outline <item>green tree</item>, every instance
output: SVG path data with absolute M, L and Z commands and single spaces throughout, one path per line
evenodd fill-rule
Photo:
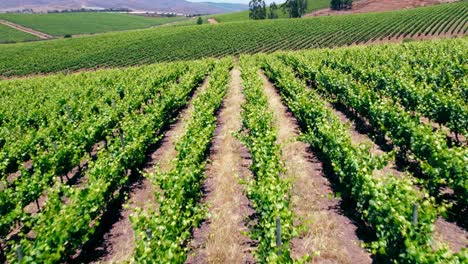
M 331 1 L 330 5 L 331 9 L 336 10 L 342 10 L 351 9 L 352 7 L 352 0 L 331 0 Z
M 277 13 L 278 7 L 275 2 L 272 2 L 269 7 L 269 11 L 268 16 L 269 19 L 276 19 L 278 18 L 278 14 Z
M 250 11 L 249 15 L 250 19 L 258 20 L 263 19 L 265 19 L 267 15 L 266 12 L 266 6 L 265 1 L 261 0 L 251 0 L 249 3 L 249 9 Z
M 203 20 L 202 17 L 198 17 L 197 22 L 198 26 L 199 25 L 203 24 Z
M 303 16 L 306 13 L 307 9 L 307 0 L 287 0 L 282 6 L 284 12 L 289 14 L 290 19 L 291 18 L 299 18 Z

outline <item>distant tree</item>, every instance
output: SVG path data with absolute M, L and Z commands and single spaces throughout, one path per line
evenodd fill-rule
M 330 5 L 331 9 L 336 10 L 343 10 L 350 9 L 352 8 L 352 4 L 353 0 L 331 0 L 331 4 Z
M 197 20 L 197 24 L 200 25 L 204 24 L 203 23 L 203 21 L 202 17 L 199 16 Z
M 290 19 L 291 18 L 299 18 L 303 16 L 307 10 L 307 0 L 287 0 L 282 6 L 284 12 L 289 14 Z
M 266 6 L 265 1 L 261 0 L 251 0 L 249 3 L 249 11 L 250 11 L 249 15 L 250 19 L 258 20 L 263 19 L 265 19 L 267 15 L 266 12 Z
M 278 14 L 277 13 L 278 7 L 275 2 L 272 2 L 269 7 L 269 11 L 268 16 L 269 19 L 276 19 L 278 18 Z

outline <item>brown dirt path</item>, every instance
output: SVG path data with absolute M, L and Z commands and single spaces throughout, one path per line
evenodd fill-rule
M 114 222 L 109 230 L 104 235 L 102 241 L 94 248 L 92 252 L 85 252 L 85 254 L 91 256 L 80 256 L 80 261 L 84 260 L 89 263 L 121 263 L 131 261 L 134 249 L 134 233 L 132 224 L 129 218 L 135 208 L 139 208 L 145 210 L 158 210 L 158 204 L 154 193 L 159 191 L 159 188 L 155 185 L 146 177 L 142 177 L 130 186 L 126 204 L 120 212 L 116 222 Z M 175 149 L 175 144 L 182 135 L 185 129 L 186 121 L 190 116 L 193 109 L 193 101 L 201 91 L 205 90 L 209 82 L 209 77 L 207 77 L 202 85 L 194 94 L 188 105 L 180 114 L 176 121 L 165 134 L 163 139 L 161 140 L 160 145 L 154 152 L 150 154 L 147 162 L 145 165 L 144 173 L 154 173 L 156 165 L 161 171 L 167 171 L 171 169 L 172 165 L 172 161 L 176 158 L 177 152 Z
M 252 241 L 242 233 L 248 233 L 248 227 L 244 224 L 244 220 L 254 213 L 249 201 L 239 183 L 239 179 L 245 179 L 252 176 L 249 170 L 248 151 L 236 138 L 233 134 L 241 129 L 241 106 L 244 98 L 241 92 L 241 79 L 239 70 L 237 67 L 232 70 L 230 87 L 218 116 L 218 122 L 210 153 L 211 162 L 207 167 L 206 173 L 207 177 L 204 184 L 205 194 L 204 201 L 210 209 L 210 216 L 201 226 L 194 231 L 194 237 L 189 246 L 191 250 L 186 263 L 253 263 L 252 248 Z
M 358 227 L 355 223 L 340 212 L 341 198 L 334 198 L 334 192 L 324 172 L 324 166 L 313 153 L 308 152 L 308 145 L 298 140 L 299 128 L 294 118 L 282 102 L 274 87 L 262 73 L 265 90 L 270 103 L 270 108 L 274 111 L 274 115 L 278 129 L 278 143 L 282 145 L 282 156 L 286 170 L 284 177 L 293 180 L 292 199 L 292 207 L 297 219 L 295 225 L 305 226 L 306 230 L 300 233 L 300 237 L 292 240 L 292 258 L 299 258 L 306 254 L 312 255 L 314 263 L 372 263 L 371 254 L 359 245 L 363 242 L 356 235 Z
M 353 9 L 344 11 L 339 11 L 331 10 L 330 8 L 318 10 L 314 12 L 305 15 L 306 17 L 315 16 L 326 16 L 335 15 L 354 14 L 358 13 L 379 12 L 406 9 L 438 4 L 445 3 L 455 2 L 457 0 L 360 0 L 353 3 Z
M 11 22 L 3 20 L 0 19 L 0 24 L 22 31 L 38 37 L 38 38 L 46 40 L 49 39 L 53 39 L 54 37 L 45 33 L 34 30 Z
M 208 18 L 208 23 L 211 24 L 219 24 L 219 22 L 214 18 Z

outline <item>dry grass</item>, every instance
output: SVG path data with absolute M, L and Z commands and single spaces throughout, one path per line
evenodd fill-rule
M 205 254 L 207 263 L 240 263 L 245 257 L 245 252 L 249 250 L 242 243 L 242 236 L 241 231 L 248 231 L 242 224 L 246 213 L 241 211 L 242 205 L 247 198 L 242 192 L 242 188 L 239 183 L 239 178 L 242 173 L 241 161 L 242 157 L 241 152 L 242 147 L 240 142 L 236 139 L 233 133 L 238 131 L 241 127 L 240 106 L 244 99 L 241 93 L 240 80 L 240 73 L 237 68 L 232 71 L 231 85 L 218 119 L 221 125 L 215 138 L 215 152 L 210 159 L 213 161 L 208 172 L 212 182 L 213 190 L 207 202 L 211 211 L 209 231 L 206 242 Z
M 349 252 L 340 238 L 341 234 L 340 225 L 336 217 L 336 212 L 332 211 L 322 204 L 328 195 L 332 194 L 331 190 L 324 189 L 320 182 L 317 182 L 317 178 L 323 176 L 320 161 L 308 161 L 307 145 L 298 141 L 298 127 L 293 118 L 288 115 L 287 111 L 275 89 L 263 74 L 260 74 L 265 84 L 265 90 L 270 103 L 270 108 L 274 111 L 274 115 L 278 129 L 278 144 L 282 145 L 282 157 L 286 170 L 284 177 L 293 181 L 292 198 L 292 208 L 296 217 L 295 225 L 304 230 L 298 238 L 293 239 L 292 244 L 292 254 L 293 258 L 299 258 L 307 254 L 311 256 L 313 262 L 350 263 Z
M 152 183 L 149 177 L 144 177 L 141 182 L 134 187 L 130 193 L 124 209 L 121 213 L 121 217 L 119 221 L 115 223 L 108 234 L 105 242 L 108 252 L 98 260 L 98 263 L 119 263 L 130 262 L 134 249 L 134 244 L 133 242 L 135 238 L 132 224 L 129 218 L 130 214 L 137 208 L 146 211 L 150 211 L 157 212 L 159 207 L 155 194 L 155 192 L 161 192 L 157 183 Z M 156 151 L 151 154 L 151 158 L 143 172 L 149 174 L 156 172 L 167 172 L 173 167 L 173 160 L 177 157 L 177 152 L 175 149 L 175 145 L 186 129 L 186 120 L 190 117 L 193 110 L 193 101 L 199 93 L 205 90 L 209 82 L 209 78 L 206 78 L 202 86 L 196 91 L 187 108 L 181 112 L 177 121 L 171 127 L 162 140 L 162 144 Z

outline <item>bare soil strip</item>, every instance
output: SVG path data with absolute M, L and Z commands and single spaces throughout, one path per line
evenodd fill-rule
M 219 22 L 214 18 L 209 18 L 208 21 L 209 24 L 218 24 Z
M 0 19 L 0 24 L 13 28 L 38 37 L 38 38 L 46 40 L 49 39 L 53 39 L 54 37 L 45 33 L 34 30 L 11 22 L 3 20 Z
M 324 173 L 324 166 L 312 152 L 308 151 L 308 145 L 298 140 L 299 128 L 295 119 L 282 102 L 274 87 L 262 73 L 265 90 L 270 102 L 270 106 L 274 113 L 278 129 L 278 143 L 283 146 L 282 157 L 284 161 L 286 170 L 284 177 L 293 180 L 292 201 L 293 209 L 297 219 L 295 225 L 306 227 L 305 231 L 301 232 L 300 237 L 292 240 L 292 258 L 298 258 L 308 254 L 313 257 L 313 262 L 324 263 L 372 263 L 370 253 L 360 246 L 361 242 L 357 234 L 358 225 L 341 213 L 340 205 L 343 201 L 339 198 L 334 198 L 334 193 L 331 185 Z
M 212 146 L 210 150 L 210 158 L 211 162 L 207 167 L 206 173 L 207 177 L 204 184 L 205 194 L 203 199 L 210 209 L 210 216 L 201 226 L 194 231 L 194 237 L 189 246 L 191 250 L 186 263 L 253 263 L 254 259 L 251 253 L 253 249 L 251 240 L 242 233 L 248 233 L 248 227 L 244 224 L 244 220 L 255 213 L 238 180 L 252 176 L 249 170 L 248 151 L 236 138 L 233 134 L 241 129 L 241 106 L 244 98 L 241 92 L 241 79 L 239 70 L 237 67 L 232 70 L 230 87 L 218 117 L 218 122 Z
M 382 155 L 391 150 L 391 142 L 377 142 L 377 137 L 371 139 L 369 135 L 373 129 L 369 123 L 364 118 L 354 115 L 342 106 L 328 104 L 328 108 L 345 123 L 350 124 L 350 132 L 353 144 L 364 144 L 370 147 L 370 152 L 375 155 Z M 464 247 L 468 247 L 468 233 L 461 227 L 456 224 L 439 217 L 435 224 L 435 228 L 434 239 L 436 244 L 447 244 L 452 251 L 457 252 Z M 375 172 L 375 177 L 383 177 L 390 174 L 401 177 L 411 177 L 407 172 L 402 172 L 401 168 L 392 160 L 381 170 Z
M 159 188 L 153 185 L 149 179 L 140 175 L 139 179 L 130 186 L 126 204 L 121 210 L 109 230 L 106 231 L 102 239 L 91 252 L 82 252 L 87 256 L 79 256 L 76 261 L 84 261 L 90 263 L 120 263 L 130 261 L 134 250 L 134 233 L 132 224 L 129 217 L 135 208 L 140 208 L 144 210 L 153 209 L 157 209 L 158 205 L 155 192 L 159 192 Z M 203 84 L 194 94 L 188 105 L 180 114 L 177 120 L 165 134 L 158 148 L 150 154 L 144 169 L 144 173 L 153 173 L 156 165 L 163 171 L 171 170 L 172 162 L 176 157 L 177 153 L 175 149 L 175 144 L 182 135 L 185 128 L 185 121 L 189 118 L 193 108 L 193 101 L 201 91 L 205 90 L 209 82 L 209 76 Z

